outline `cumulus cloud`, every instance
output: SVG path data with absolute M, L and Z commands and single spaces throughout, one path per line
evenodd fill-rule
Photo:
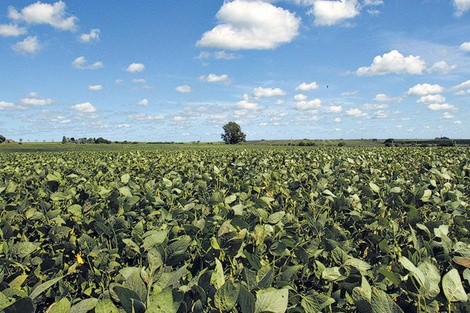
M 89 102 L 84 102 L 86 103 L 81 103 L 73 105 L 72 108 L 77 111 L 81 113 L 92 113 L 97 111 L 96 107 L 94 106 Z
M 131 63 L 126 69 L 126 71 L 131 72 L 129 73 L 141 72 L 145 69 L 145 65 L 142 63 Z
M 298 94 L 294 96 L 294 100 L 297 101 L 303 101 L 308 99 L 308 97 L 306 95 L 302 94 Z
M 140 106 L 148 106 L 149 102 L 149 100 L 145 98 L 141 100 L 138 102 L 139 107 Z
M 305 101 L 301 101 L 297 102 L 294 106 L 294 109 L 300 111 L 307 111 L 316 110 L 320 108 L 322 104 L 322 101 L 319 99 L 315 99 L 313 100 Z
M 16 107 L 14 103 L 4 101 L 0 101 L 0 111 L 4 110 L 8 110 L 15 109 Z
M 319 87 L 317 83 L 315 82 L 309 83 L 305 83 L 305 82 L 296 87 L 297 92 L 298 91 L 309 91 L 317 89 Z
M 412 96 L 425 96 L 431 94 L 436 94 L 440 93 L 444 91 L 443 87 L 437 84 L 432 85 L 427 83 L 423 83 L 425 84 L 418 84 L 408 89 L 407 95 Z
M 55 102 L 51 99 L 48 99 L 40 97 L 38 93 L 34 92 L 30 92 L 27 97 L 22 98 L 19 102 L 21 105 L 30 106 L 40 106 L 49 105 Z
M 446 61 L 442 60 L 433 64 L 427 71 L 430 73 L 436 73 L 447 74 L 456 69 L 457 67 L 457 65 L 449 65 Z
M 101 85 L 89 85 L 88 89 L 91 91 L 98 91 L 102 90 L 103 86 Z
M 443 96 L 439 94 L 430 94 L 432 95 L 428 95 L 420 97 L 421 98 L 417 100 L 417 103 L 421 104 L 436 103 L 442 103 L 446 102 L 446 98 Z
M 447 119 L 451 119 L 455 117 L 455 116 L 448 112 L 444 112 L 442 116 L 442 118 Z
M 214 74 L 210 74 L 208 75 L 203 75 L 199 77 L 199 80 L 204 82 L 215 83 L 221 83 L 230 84 L 231 82 L 231 78 L 226 74 L 218 75 Z
M 253 89 L 253 93 L 254 97 L 259 98 L 265 97 L 269 97 L 282 96 L 286 94 L 286 92 L 279 88 L 268 88 L 258 87 Z
M 0 25 L 0 36 L 7 37 L 11 36 L 12 37 L 19 36 L 24 34 L 27 33 L 27 29 L 23 27 L 20 27 L 16 25 L 10 24 L 4 24 Z
M 72 62 L 72 66 L 78 69 L 92 69 L 92 70 L 101 68 L 103 67 L 103 63 L 99 61 L 96 62 L 90 65 L 88 65 L 88 62 L 85 57 L 81 56 L 79 57 L 78 57 Z
M 12 49 L 16 52 L 22 54 L 34 54 L 38 52 L 42 47 L 37 37 L 35 36 L 30 36 L 12 46 Z
M 406 57 L 396 50 L 392 50 L 392 51 L 381 56 L 380 55 L 375 57 L 372 64 L 369 66 L 361 67 L 355 72 L 359 76 L 368 76 L 390 74 L 388 73 L 402 74 L 421 75 L 426 66 L 424 61 L 418 56 L 411 55 Z
M 458 17 L 462 15 L 467 11 L 470 9 L 470 0 L 454 0 L 454 6 L 456 10 L 454 14 Z
M 90 33 L 82 33 L 79 38 L 82 43 L 88 43 L 94 41 L 99 41 L 100 30 L 98 29 L 91 29 Z
M 388 108 L 390 106 L 387 104 L 373 104 L 367 103 L 362 106 L 365 110 L 375 110 Z
M 315 17 L 314 25 L 319 26 L 329 26 L 337 24 L 349 19 L 353 18 L 360 13 L 359 5 L 357 0 L 342 0 L 338 1 L 322 0 L 318 0 L 314 2 L 311 12 Z
M 470 42 L 466 42 L 462 43 L 459 47 L 459 49 L 465 52 L 470 52 Z
M 192 92 L 192 88 L 188 85 L 182 85 L 177 87 L 176 86 L 176 91 L 180 92 L 181 93 L 188 93 Z
M 138 83 L 145 84 L 146 82 L 146 80 L 142 78 L 135 78 L 137 79 L 133 79 L 132 82 L 138 84 Z
M 330 106 L 326 108 L 326 112 L 329 113 L 341 113 L 343 109 L 341 105 L 330 105 Z
M 367 113 L 361 111 L 360 109 L 356 108 L 351 108 L 345 113 L 349 116 L 358 117 L 364 117 L 368 115 Z
M 69 16 L 66 12 L 66 6 L 64 2 L 60 1 L 52 4 L 44 3 L 39 1 L 24 8 L 19 13 L 14 7 L 9 7 L 8 17 L 12 19 L 25 22 L 29 24 L 47 24 L 57 29 L 64 30 L 75 31 L 77 18 L 74 16 Z
M 386 102 L 401 102 L 403 99 L 399 97 L 391 97 L 385 94 L 377 94 L 374 98 L 373 100 L 375 101 Z
M 261 107 L 258 103 L 249 101 L 250 100 L 241 100 L 235 105 L 235 109 L 240 110 L 257 111 L 262 109 L 262 105 Z
M 226 1 L 218 12 L 216 16 L 221 23 L 209 31 L 205 32 L 197 43 L 198 46 L 236 50 L 245 49 L 272 49 L 282 44 L 292 41 L 298 34 L 298 30 L 300 23 L 300 19 L 287 10 L 275 6 L 270 3 L 261 1 L 235 0 L 230 2 Z
M 432 103 L 434 104 L 429 104 L 428 107 L 429 109 L 434 111 L 443 110 L 456 110 L 456 107 L 450 104 L 446 103 L 441 104 L 437 103 Z

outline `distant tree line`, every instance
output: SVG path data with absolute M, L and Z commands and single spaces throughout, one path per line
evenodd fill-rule
M 87 138 L 85 137 L 76 139 L 73 137 L 68 138 L 65 136 L 63 136 L 62 141 L 63 144 L 71 143 L 80 144 L 109 144 L 112 142 L 109 140 L 105 139 L 101 137 L 95 138 Z

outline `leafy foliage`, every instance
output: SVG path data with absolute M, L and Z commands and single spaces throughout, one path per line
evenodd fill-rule
M 246 136 L 242 131 L 240 125 L 234 122 L 229 122 L 223 126 L 224 133 L 220 135 L 222 136 L 221 137 L 226 144 L 237 144 L 246 141 Z
M 166 151 L 27 153 L 0 154 L 0 310 L 7 312 L 28 311 L 73 312 L 289 312 L 469 312 L 468 295 L 470 288 L 470 214 L 468 202 L 470 181 L 469 149 L 395 148 L 356 149 L 343 147 L 327 149 L 317 148 L 176 150 Z

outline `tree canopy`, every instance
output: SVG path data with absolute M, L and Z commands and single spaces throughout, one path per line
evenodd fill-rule
M 233 122 L 229 122 L 223 126 L 224 133 L 221 134 L 221 137 L 226 144 L 238 144 L 238 143 L 246 141 L 246 135 L 242 132 L 241 128 L 237 123 Z
M 0 135 L 0 143 L 2 143 L 6 141 L 6 138 L 4 136 Z

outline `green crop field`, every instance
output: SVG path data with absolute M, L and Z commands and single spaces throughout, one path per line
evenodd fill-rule
M 367 313 L 404 312 L 470 312 L 468 297 L 470 290 L 470 148 L 406 147 L 274 147 L 251 145 L 235 146 L 200 144 L 148 145 L 70 145 L 28 144 L 0 147 L 0 309 L 4 312 L 175 312 L 354 312 Z

